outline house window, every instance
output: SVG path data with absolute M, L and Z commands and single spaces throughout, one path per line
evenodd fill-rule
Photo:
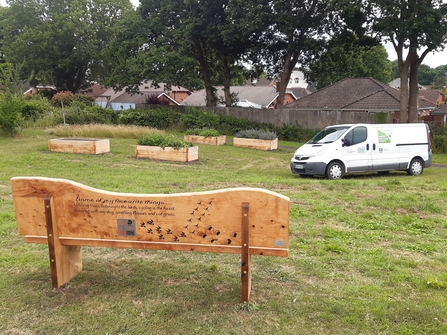
M 299 78 L 295 78 L 295 84 L 298 84 L 299 82 Z

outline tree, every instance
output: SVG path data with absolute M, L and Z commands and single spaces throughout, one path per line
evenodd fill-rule
M 33 74 L 34 82 L 40 81 L 54 85 L 60 90 L 67 90 L 74 92 L 89 85 L 91 81 L 97 79 L 102 67 L 102 50 L 111 38 L 110 30 L 126 11 L 132 10 L 131 3 L 127 0 L 11 0 L 2 24 L 4 39 L 3 50 L 6 60 L 14 64 L 21 64 L 23 80 Z
M 418 81 L 419 84 L 428 86 L 429 85 L 433 85 L 433 83 L 435 76 L 435 71 L 427 65 L 423 64 L 421 64 L 419 68 L 419 72 Z
M 317 58 L 311 59 L 305 66 L 303 70 L 308 81 L 313 83 L 319 89 L 346 78 L 372 77 L 382 82 L 387 83 L 391 80 L 391 63 L 388 59 L 388 55 L 386 49 L 380 45 L 371 45 L 376 43 L 366 38 L 369 41 L 363 41 L 353 34 L 344 34 L 330 40 L 325 51 Z
M 214 106 L 218 101 L 214 86 L 223 85 L 226 106 L 230 106 L 232 102 L 230 87 L 235 81 L 240 81 L 244 76 L 244 71 L 239 61 L 241 53 L 248 47 L 243 38 L 246 34 L 241 30 L 237 20 L 230 16 L 239 11 L 230 0 L 179 1 L 163 0 L 142 0 L 137 10 L 138 16 L 130 15 L 120 24 L 117 30 L 116 39 L 110 44 L 114 51 L 121 55 L 120 59 L 109 63 L 111 76 L 107 79 L 107 83 L 119 83 L 119 87 L 126 86 L 136 93 L 138 84 L 144 81 L 162 82 L 172 85 L 177 85 L 193 89 L 205 87 L 207 106 Z
M 447 42 L 447 5 L 440 0 L 409 0 L 405 1 L 399 0 L 373 0 L 369 3 L 375 8 L 373 29 L 381 34 L 385 40 L 391 42 L 396 52 L 401 84 L 400 103 L 400 121 L 405 122 L 417 122 L 419 93 L 418 86 L 418 70 L 425 57 L 429 52 L 442 50 Z M 405 50 L 407 54 L 403 55 Z
M 323 28 L 327 20 L 327 10 L 330 1 L 304 0 L 281 1 L 277 0 L 273 1 L 266 0 L 254 2 L 252 11 L 258 18 L 257 20 L 264 24 L 260 27 L 260 33 L 251 37 L 254 39 L 252 48 L 247 57 L 254 68 L 264 68 L 270 77 L 279 79 L 277 83 L 278 97 L 277 107 L 280 108 L 284 105 L 284 99 L 286 88 L 293 70 L 296 66 L 304 50 L 309 49 L 310 41 L 323 33 Z
M 434 70 L 435 76 L 434 74 L 433 84 L 433 88 L 436 89 L 441 89 L 447 86 L 447 63 L 446 65 L 442 65 L 435 68 Z

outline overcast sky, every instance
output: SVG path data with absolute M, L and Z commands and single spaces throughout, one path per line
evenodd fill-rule
M 435 68 L 441 65 L 446 65 L 447 63 L 447 45 L 443 52 L 434 52 L 428 54 L 425 58 L 423 62 L 423 64 L 425 64 L 432 68 Z M 394 60 L 398 58 L 397 57 L 392 45 L 386 45 L 386 47 L 389 57 L 390 60 Z M 139 0 L 130 0 L 136 8 L 139 4 Z M 6 0 L 0 0 L 0 5 L 2 6 L 6 6 Z

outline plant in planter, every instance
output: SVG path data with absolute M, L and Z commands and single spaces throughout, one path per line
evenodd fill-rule
M 160 160 L 179 161 L 186 162 L 193 161 L 198 159 L 198 147 L 193 145 L 193 143 L 183 140 L 185 139 L 178 138 L 172 135 L 166 135 L 153 133 L 142 137 L 137 140 L 137 144 L 135 147 L 135 154 L 136 158 L 148 158 Z
M 275 133 L 270 131 L 250 129 L 251 130 L 243 130 L 236 133 L 233 141 L 234 146 L 239 147 L 245 147 L 257 149 L 262 150 L 276 150 L 278 147 L 278 135 Z
M 191 129 L 185 132 L 184 140 L 197 144 L 221 145 L 225 144 L 226 139 L 226 135 L 221 135 L 217 130 L 213 129 Z

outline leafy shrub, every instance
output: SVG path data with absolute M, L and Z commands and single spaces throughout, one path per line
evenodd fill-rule
M 210 137 L 215 137 L 220 136 L 220 134 L 217 130 L 213 129 L 199 129 L 195 128 L 197 129 L 190 129 L 186 131 L 186 135 L 192 135 Z
M 52 128 L 48 128 L 44 131 L 51 135 L 61 137 L 73 137 L 80 138 L 78 137 L 101 138 L 122 138 L 137 139 L 149 134 L 154 133 L 165 134 L 164 131 L 146 127 L 100 124 L 89 124 L 87 125 L 58 125 Z
M 185 114 L 183 116 L 183 122 L 186 128 L 216 128 L 219 126 L 220 118 L 218 114 L 207 111 L 207 110 L 195 107 L 188 107 Z
M 148 127 L 160 129 L 171 129 L 181 124 L 182 122 L 182 114 L 172 108 L 166 107 L 161 108 L 153 109 L 139 109 L 133 110 L 133 109 L 122 111 L 119 116 L 119 124 L 130 125 L 146 126 Z
M 93 106 L 94 102 L 94 97 L 80 94 L 73 94 L 72 92 L 68 91 L 61 91 L 52 96 L 51 103 L 54 107 L 61 107 L 62 105 L 65 107 L 71 106 L 74 102 L 78 102 L 82 103 L 87 106 Z
M 378 112 L 374 115 L 376 116 L 376 120 L 377 124 L 385 124 L 387 122 L 387 118 L 388 114 L 387 112 Z
M 25 99 L 25 101 L 21 113 L 25 120 L 30 120 L 35 121 L 39 118 L 43 116 L 47 111 L 51 111 L 53 108 L 47 99 L 40 96 L 36 97 L 29 99 Z
M 71 106 L 64 108 L 65 122 L 69 124 L 80 124 L 78 125 L 95 123 L 100 124 L 117 124 L 118 120 L 118 116 L 113 110 L 104 108 L 97 106 L 87 106 L 83 103 L 79 102 L 72 102 Z M 63 123 L 63 117 L 62 112 L 58 115 L 59 123 Z
M 245 119 L 240 119 L 233 115 L 220 115 L 220 119 L 219 126 L 217 129 L 219 129 L 222 134 L 234 134 L 234 133 L 245 129 L 258 128 L 262 125 L 261 124 L 256 122 Z
M 112 124 L 117 124 L 118 120 L 118 116 L 116 112 L 110 109 L 105 108 L 98 106 L 90 106 L 92 107 L 88 107 L 83 110 L 83 114 L 85 115 L 85 120 L 89 122 L 86 123 Z
M 248 129 L 250 130 L 244 130 L 240 131 L 235 134 L 235 137 L 244 138 L 249 138 L 265 140 L 273 140 L 279 137 L 276 133 L 270 131 L 262 130 Z
M 156 146 L 164 148 L 169 147 L 173 147 L 171 148 L 177 149 L 195 146 L 190 142 L 186 141 L 173 135 L 166 135 L 155 133 L 141 137 L 137 141 L 137 145 L 148 146 Z
M 15 134 L 17 130 L 23 123 L 24 119 L 22 113 L 22 111 L 25 105 L 25 100 L 23 95 L 8 94 L 0 95 L 0 127 L 4 133 L 11 136 Z
M 279 138 L 280 136 L 281 140 L 288 141 L 302 142 L 306 142 L 314 136 L 319 130 L 315 130 L 305 129 L 300 126 L 296 123 L 295 125 L 288 125 L 284 124 L 281 128 L 278 128 Z
M 447 135 L 437 135 L 432 137 L 432 145 L 433 153 L 438 153 L 436 154 L 443 153 L 447 153 Z

